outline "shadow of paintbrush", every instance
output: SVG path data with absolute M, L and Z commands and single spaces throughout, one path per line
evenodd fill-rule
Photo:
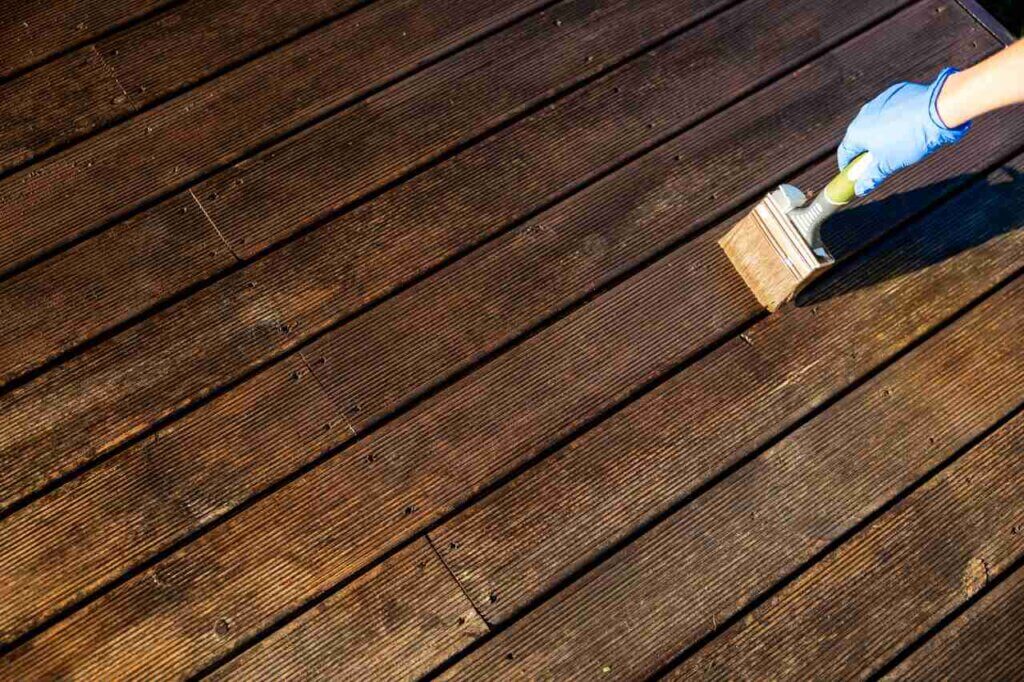
M 808 306 L 931 267 L 1005 234 L 1024 227 L 1024 174 L 1008 166 L 995 175 L 970 184 L 961 192 L 933 207 L 913 224 L 888 235 L 862 255 L 839 266 L 797 296 L 795 305 Z M 839 261 L 876 241 L 883 226 L 892 225 L 892 215 L 907 215 L 907 206 L 929 204 L 928 198 L 945 195 L 952 186 L 965 186 L 968 176 L 960 176 L 916 190 L 851 208 L 833 217 L 822 229 L 822 239 Z

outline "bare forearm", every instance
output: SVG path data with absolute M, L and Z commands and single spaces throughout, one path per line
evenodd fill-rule
M 946 125 L 955 128 L 983 114 L 1008 106 L 1024 102 L 1024 40 L 1014 44 L 971 68 L 950 77 L 943 88 L 936 103 L 938 112 Z

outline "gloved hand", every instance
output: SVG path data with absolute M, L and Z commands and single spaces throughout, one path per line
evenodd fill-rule
M 892 174 L 918 162 L 943 146 L 957 142 L 970 130 L 970 122 L 956 129 L 947 128 L 937 111 L 936 102 L 946 79 L 958 71 L 947 67 L 932 84 L 902 83 L 892 86 L 863 107 L 848 129 L 838 153 L 840 171 L 862 152 L 871 151 L 874 160 L 854 187 L 859 197 L 872 191 Z

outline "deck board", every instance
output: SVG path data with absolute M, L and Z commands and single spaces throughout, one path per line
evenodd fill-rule
M 3 20 L 0 24 L 0 77 L 10 77 L 107 33 L 127 25 L 152 13 L 180 4 L 180 0 L 43 0 L 39 2 L 5 3 Z
M 761 321 L 607 421 L 431 534 L 441 552 L 488 620 L 501 623 L 593 559 L 600 552 L 677 505 L 814 412 L 820 406 L 909 346 L 957 311 L 1018 271 L 1022 242 L 1015 229 L 1024 224 L 1020 217 L 998 215 L 1018 187 L 999 173 L 977 189 L 889 239 L 849 264 L 850 274 L 824 287 L 822 302 L 792 310 L 786 317 Z M 695 242 L 685 259 L 695 263 L 718 258 L 712 232 L 705 243 Z M 973 230 L 984 247 L 966 250 L 962 235 Z M 898 219 L 899 212 L 886 207 L 886 220 Z M 992 215 L 976 210 L 990 200 Z M 894 282 L 900 264 L 911 267 Z M 930 179 L 924 172 L 917 181 L 925 187 Z M 1005 240 L 991 240 L 1004 231 L 1009 233 Z M 545 492 L 561 490 L 555 501 Z M 898 192 L 892 185 L 882 192 Z
M 351 15 L 335 24 L 171 100 L 1 181 L 0 201 L 6 208 L 0 219 L 0 250 L 5 272 L 88 235 L 113 221 L 257 150 L 301 124 L 345 104 L 425 60 L 452 42 L 465 42 L 543 4 L 542 0 L 519 0 L 503 4 L 501 12 L 495 12 L 490 2 L 467 2 L 464 16 L 434 12 L 429 5 L 396 21 L 388 3 L 368 6 L 365 25 L 360 14 Z M 438 95 L 423 78 L 396 84 L 396 91 L 429 100 Z M 559 76 L 570 78 L 582 69 L 564 63 L 562 72 L 551 74 L 554 83 L 537 74 L 537 86 L 546 90 L 557 86 Z M 499 99 L 500 82 L 490 92 L 494 116 L 524 103 Z M 467 57 L 435 65 L 448 77 L 458 77 Z M 458 139 L 472 134 L 453 121 L 450 129 L 440 121 L 435 127 Z M 419 41 L 407 38 L 419 26 Z M 196 190 L 206 200 L 211 192 Z M 492 42 L 477 49 L 487 51 Z M 267 81 L 279 84 L 267 89 Z
M 698 678 L 710 680 L 763 679 L 812 679 L 828 676 L 847 679 L 873 672 L 1001 574 L 1024 554 L 1024 536 L 1011 531 L 1024 515 L 1024 460 L 1019 455 L 1024 449 L 1024 418 L 1017 417 L 941 472 L 873 524 L 716 639 L 666 678 L 674 681 Z
M 1012 679 L 1020 670 L 1024 631 L 1019 627 L 1024 601 L 1024 574 L 1018 566 L 1000 585 L 984 596 L 917 650 L 884 678 L 891 680 L 928 680 L 944 676 L 951 680 L 973 680 L 980 671 L 996 679 Z M 1018 460 L 1022 445 L 1018 443 L 1016 450 L 1007 455 Z M 1018 524 L 1011 529 L 1010 533 L 1020 536 L 1024 530 Z
M 50 495 L 0 523 L 0 573 L 19 585 L 20 590 L 7 596 L 0 608 L 0 640 L 9 641 L 51 618 L 86 594 L 91 594 L 225 516 L 238 505 L 347 438 L 349 432 L 300 359 L 292 357 L 182 419 L 172 427 L 142 441 Z
M 713 633 L 742 607 L 791 574 L 939 464 L 1020 405 L 1024 399 L 1022 321 L 1014 308 L 1024 302 L 1024 280 L 1017 279 L 951 326 L 701 496 L 473 652 L 448 671 L 447 679 L 488 679 L 548 675 L 558 679 L 591 679 L 604 667 L 611 668 L 611 679 L 654 675 L 676 655 Z
M 1020 559 L 1017 438 L 1024 399 L 1020 263 L 1024 248 L 1024 111 L 1006 111 L 980 122 L 966 143 L 903 173 L 828 225 L 825 238 L 841 265 L 779 314 L 765 314 L 715 244 L 762 192 L 785 180 L 812 190 L 835 172 L 833 148 L 858 104 L 898 78 L 926 80 L 947 64 L 966 66 L 1001 47 L 999 34 L 955 0 L 773 1 L 763 0 L 515 0 L 314 0 L 298 8 L 247 0 L 80 3 L 75 33 L 54 22 L 67 3 L 47 0 L 0 51 L 6 124 L 0 127 L 0 670 L 2 678 L 525 678 L 582 679 L 814 677 L 816 673 L 922 675 L 945 666 L 963 676 L 1024 664 L 1002 637 L 957 657 L 980 621 L 1009 622 Z
M 79 140 L 124 118 L 127 114 L 149 106 L 212 75 L 238 65 L 362 4 L 355 0 L 318 0 L 300 3 L 280 2 L 252 3 L 248 0 L 192 0 L 165 10 L 132 27 L 60 57 L 0 86 L 0 114 L 4 121 L 4 134 L 0 139 L 0 171 L 6 172 L 39 156 Z
M 513 8 L 534 6 L 526 1 L 495 15 L 486 2 L 465 2 L 458 16 L 437 12 L 427 3 L 416 12 L 395 13 L 399 3 L 386 2 L 369 8 L 197 90 L 193 90 L 135 120 L 145 128 L 153 127 L 153 147 L 159 154 L 145 163 L 174 174 L 153 185 L 132 177 L 134 165 L 118 165 L 118 157 L 134 150 L 128 142 L 102 152 L 102 157 L 126 183 L 109 189 L 109 200 L 128 205 L 130 199 L 151 199 L 145 188 L 170 191 L 191 174 L 203 173 L 232 158 L 219 154 L 227 149 L 237 156 L 248 145 L 355 98 L 399 76 L 452 43 L 457 45 L 508 18 Z M 90 239 L 0 284 L 0 307 L 18 321 L 0 332 L 0 380 L 11 380 L 220 273 L 236 261 L 237 250 L 230 250 L 208 220 L 200 219 L 221 262 L 212 269 L 198 257 L 194 264 L 156 238 L 144 257 L 125 261 L 120 268 L 110 267 L 107 254 L 135 253 L 140 231 L 186 231 L 206 209 L 192 187 L 110 227 L 98 238 Z M 88 155 L 93 147 L 103 148 L 105 138 L 123 139 L 127 134 L 120 126 L 58 157 L 74 159 L 78 169 L 92 171 L 99 157 Z M 179 134 L 210 119 L 214 126 L 195 141 L 201 148 L 186 160 Z M 262 91 L 267 77 L 283 80 L 289 86 L 269 90 L 262 100 L 237 96 L 237 90 Z M 87 278 L 96 300 L 85 308 L 69 304 L 82 291 L 77 281 Z M 55 206 L 59 216 L 73 207 L 61 207 L 60 197 L 52 196 L 39 211 L 48 215 Z M 185 118 L 169 126 L 154 124 L 189 109 L 198 119 Z M 353 55 L 375 50 L 381 57 L 351 65 Z M 7 182 L 17 186 L 16 179 L 41 170 L 35 166 Z M 125 281 L 155 282 L 156 286 L 124 286 Z M 83 177 L 84 189 L 106 179 Z M 95 224 L 72 223 L 72 229 L 87 231 Z M 395 38 L 415 28 L 416 39 Z M 47 225 L 47 239 L 60 236 Z M 233 131 L 221 139 L 219 129 Z M 37 296 L 43 286 L 48 296 Z
M 375 679 L 414 680 L 429 672 L 448 657 L 460 651 L 487 632 L 487 627 L 426 541 L 421 539 L 409 548 L 386 560 L 372 571 L 327 600 L 312 613 L 322 617 L 294 622 L 206 678 L 213 680 L 293 679 Z
M 386 291 L 402 281 L 372 282 L 378 273 L 389 274 L 385 268 L 407 268 L 414 257 L 434 256 L 421 270 L 449 254 L 433 254 L 426 248 L 396 253 L 386 249 L 383 262 L 376 260 L 376 244 L 406 245 L 402 233 L 387 239 L 368 233 L 371 262 L 352 262 L 347 255 L 355 250 L 348 235 L 366 230 L 364 212 L 351 228 L 347 222 L 334 231 L 340 243 L 305 242 L 314 254 L 298 252 L 302 246 L 275 253 L 122 333 L 0 399 L 0 405 L 10 416 L 0 428 L 0 452 L 11 453 L 14 468 L 5 475 L 12 489 L 4 497 L 20 498 L 60 473 L 88 462 L 202 394 L 233 379 L 331 323 L 324 312 L 336 319 L 352 314 L 375 298 L 371 285 Z M 666 117 L 681 106 L 696 107 L 693 118 L 710 109 L 685 97 L 702 74 L 685 79 L 672 90 L 651 89 L 653 110 L 640 111 L 633 129 L 644 143 L 657 133 L 647 123 L 655 113 Z M 99 390 L 110 382 L 111 373 L 124 371 L 126 361 L 138 367 L 153 367 L 155 358 L 166 357 L 185 327 L 190 329 L 189 352 L 177 354 L 175 363 L 158 362 L 161 371 L 131 371 L 131 382 Z M 623 155 L 633 150 L 631 138 L 617 134 L 611 150 Z M 423 211 L 424 197 L 417 192 L 409 198 L 413 210 Z M 414 217 L 402 216 L 405 234 L 419 227 Z M 867 17 L 875 16 L 896 3 L 879 1 Z M 766 60 L 758 68 L 742 63 L 758 75 L 775 66 Z M 844 25 L 823 15 L 818 17 L 839 33 Z M 117 351 L 129 344 L 138 348 L 130 360 Z M 575 114 L 592 112 L 585 104 L 582 112 L 569 109 L 569 120 L 581 124 Z M 862 26 L 865 19 L 850 12 L 852 26 Z M 368 209 L 376 224 L 390 222 L 387 215 L 377 216 Z M 711 38 L 722 36 L 722 29 L 714 19 Z M 621 84 L 608 85 L 612 93 L 633 74 L 626 70 Z M 75 382 L 65 381 L 60 372 L 75 372 Z M 691 47 L 680 48 L 685 58 L 695 57 Z M 96 410 L 96 394 L 101 394 L 105 409 Z M 540 139 L 545 141 L 553 131 L 542 127 Z M 817 24 L 812 23 L 806 35 L 818 35 Z M 353 271 L 364 272 L 368 272 L 353 283 Z M 329 295 L 340 288 L 345 299 Z M 783 53 L 783 58 L 796 60 L 796 54 Z M 382 195 L 380 205 L 388 207 L 388 198 Z M 627 92 L 619 101 L 633 102 Z M 980 42 L 966 50 L 983 49 Z M 260 285 L 247 292 L 250 281 Z M 645 63 L 636 67 L 645 73 Z M 522 149 L 509 152 L 521 156 Z

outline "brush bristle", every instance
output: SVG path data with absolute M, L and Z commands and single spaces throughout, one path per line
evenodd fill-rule
M 768 212 L 755 210 L 741 220 L 718 242 L 744 281 L 761 304 L 772 313 L 789 300 L 793 299 L 800 290 L 832 264 L 831 257 L 809 270 L 799 265 L 801 258 L 791 258 L 787 264 L 785 248 L 801 248 L 801 257 L 817 260 L 790 223 L 782 224 L 771 218 Z

